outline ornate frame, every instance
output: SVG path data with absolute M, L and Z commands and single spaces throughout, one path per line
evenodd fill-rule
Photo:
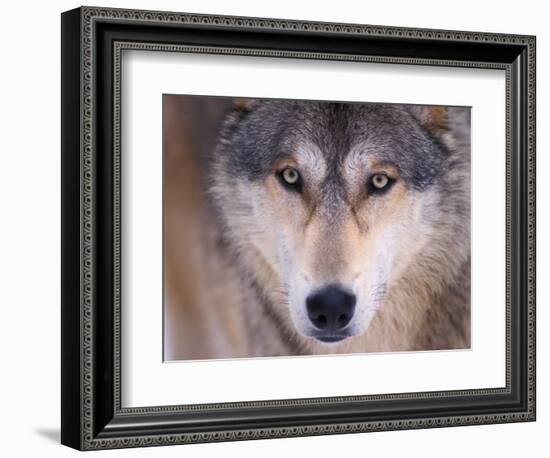
M 535 421 L 535 37 L 527 36 L 236 17 L 81 7 L 62 14 L 62 443 L 81 450 L 389 430 L 524 421 Z M 506 71 L 507 226 L 506 233 L 507 382 L 505 388 L 347 397 L 137 408 L 121 408 L 120 394 L 120 56 L 124 49 L 343 60 L 502 69 Z

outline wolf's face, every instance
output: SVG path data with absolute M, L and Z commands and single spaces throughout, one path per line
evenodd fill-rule
M 425 120 L 434 127 L 445 113 L 436 107 L 427 115 L 392 106 L 284 101 L 255 101 L 235 113 L 226 126 L 222 139 L 217 173 L 225 178 L 215 180 L 214 187 L 230 237 L 245 265 L 252 266 L 251 276 L 260 276 L 267 294 L 274 297 L 278 311 L 299 335 L 326 343 L 333 343 L 364 333 L 402 274 L 429 241 L 441 203 L 438 180 L 446 166 L 447 152 L 431 133 Z

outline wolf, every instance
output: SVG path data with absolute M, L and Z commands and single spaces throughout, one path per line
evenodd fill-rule
M 240 308 L 235 313 L 243 325 L 248 356 L 264 356 L 458 349 L 470 347 L 470 108 L 288 100 L 238 99 L 223 123 L 210 162 L 208 188 L 219 229 L 221 250 L 237 276 Z

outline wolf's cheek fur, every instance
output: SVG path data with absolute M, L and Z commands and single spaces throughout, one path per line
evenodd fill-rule
M 308 284 L 310 279 L 301 268 L 301 262 L 306 251 L 303 246 L 304 238 L 303 229 L 307 222 L 309 209 L 300 195 L 284 189 L 273 174 L 265 180 L 261 194 L 263 203 L 259 223 L 264 225 L 264 229 L 269 235 L 273 242 L 271 245 L 276 253 L 277 262 L 275 268 L 282 282 L 281 289 L 286 297 L 284 301 L 280 301 L 285 308 L 284 312 L 287 317 L 289 312 L 291 320 L 288 324 L 300 333 L 304 334 L 305 329 L 303 325 L 307 320 L 305 309 L 305 298 L 306 290 L 303 286 Z M 301 307 L 295 306 L 300 302 L 302 298 Z M 297 282 L 298 277 L 301 281 Z
M 387 195 L 382 198 L 371 196 L 355 211 L 355 220 L 361 229 L 355 237 L 349 231 L 345 234 L 342 242 L 346 247 L 345 256 L 351 276 L 351 287 L 357 298 L 356 316 L 353 321 L 354 335 L 362 334 L 366 331 L 379 308 L 383 306 L 384 302 L 403 272 L 417 253 L 421 250 L 426 239 L 424 233 L 429 230 L 423 225 L 421 208 L 424 201 L 413 191 L 408 190 L 400 181 Z

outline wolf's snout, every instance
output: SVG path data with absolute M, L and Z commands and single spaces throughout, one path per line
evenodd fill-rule
M 325 334 L 337 333 L 347 326 L 354 314 L 356 302 L 356 296 L 346 291 L 338 286 L 328 286 L 319 290 L 307 297 L 306 302 L 308 316 L 313 325 Z

